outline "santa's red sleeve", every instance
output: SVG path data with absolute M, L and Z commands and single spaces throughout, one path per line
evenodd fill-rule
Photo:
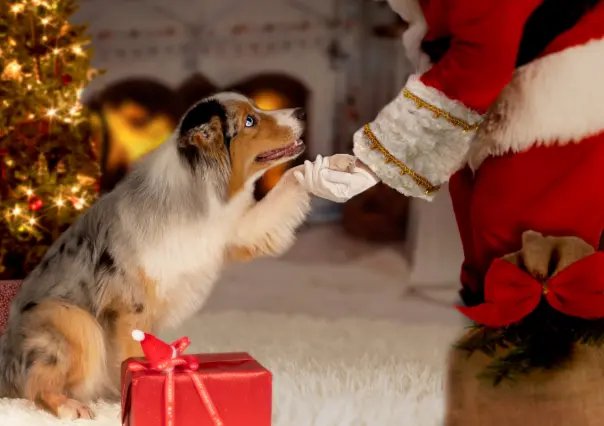
M 419 70 L 410 77 L 397 97 L 382 109 L 375 119 L 354 134 L 354 154 L 378 175 L 384 183 L 407 195 L 431 200 L 440 187 L 462 166 L 474 133 L 487 109 L 510 80 L 515 69 L 518 51 L 525 23 L 541 0 L 389 0 L 391 7 L 410 25 L 402 38 L 409 58 Z M 419 47 L 422 40 L 447 38 L 451 41 L 448 50 L 438 62 L 431 64 Z

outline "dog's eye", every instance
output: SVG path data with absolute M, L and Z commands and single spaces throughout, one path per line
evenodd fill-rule
M 245 125 L 245 127 L 253 127 L 256 123 L 256 121 L 254 117 L 248 115 L 246 118 Z

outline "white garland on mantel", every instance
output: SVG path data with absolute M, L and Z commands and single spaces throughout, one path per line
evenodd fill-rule
M 261 40 L 229 39 L 210 39 L 204 43 L 193 45 L 185 39 L 161 44 L 145 44 L 133 43 L 129 46 L 120 45 L 110 46 L 101 44 L 96 47 L 95 58 L 102 62 L 116 58 L 121 60 L 128 59 L 136 60 L 161 56 L 180 55 L 196 51 L 201 55 L 221 56 L 234 55 L 240 56 L 244 55 L 265 56 L 280 54 L 293 50 L 326 50 L 333 38 L 323 33 L 315 36 L 290 38 L 286 39 L 275 37 Z
M 334 22 L 328 25 L 323 22 L 312 22 L 305 20 L 298 22 L 282 22 L 278 23 L 272 22 L 260 24 L 252 24 L 240 23 L 231 25 L 228 29 L 222 29 L 218 31 L 212 28 L 206 30 L 194 27 L 189 28 L 180 26 L 168 26 L 163 28 L 145 29 L 136 28 L 125 30 L 116 30 L 104 29 L 93 31 L 92 36 L 96 43 L 109 41 L 117 39 L 141 40 L 148 39 L 188 37 L 192 36 L 203 37 L 229 36 L 246 38 L 250 36 L 265 35 L 277 35 L 282 36 L 286 34 L 303 33 L 320 30 L 334 30 L 343 27 L 346 31 L 350 31 L 357 23 L 352 21 L 342 22 Z

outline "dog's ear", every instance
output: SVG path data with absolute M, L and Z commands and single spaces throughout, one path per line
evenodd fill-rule
M 196 105 L 187 112 L 179 127 L 179 146 L 184 147 L 195 145 L 201 148 L 211 148 L 222 147 L 227 144 L 227 117 L 225 107 L 212 98 L 201 102 Z
M 224 146 L 224 135 L 222 125 L 218 117 L 212 117 L 209 122 L 200 125 L 190 130 L 186 133 L 181 135 L 179 139 L 179 146 L 184 147 L 194 145 L 200 148 L 212 149 L 213 148 L 220 148 Z

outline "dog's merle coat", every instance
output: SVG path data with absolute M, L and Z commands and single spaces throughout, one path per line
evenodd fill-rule
M 266 233 L 277 232 L 278 250 L 284 251 L 293 240 L 293 233 L 308 212 L 310 196 L 298 186 L 277 191 L 265 201 L 253 205 L 253 194 L 244 194 L 234 201 L 228 193 L 230 171 L 229 146 L 235 134 L 233 119 L 221 98 L 206 99 L 190 109 L 171 138 L 154 151 L 142 158 L 127 177 L 111 192 L 103 196 L 54 243 L 35 270 L 26 278 L 12 303 L 5 333 L 0 338 L 0 397 L 25 397 L 30 370 L 48 368 L 55 372 L 68 372 L 74 362 L 70 353 L 70 342 L 54 325 L 35 316 L 51 301 L 59 309 L 75 309 L 87 315 L 91 333 L 100 330 L 102 346 L 107 351 L 109 370 L 98 373 L 112 379 L 82 393 L 66 396 L 80 400 L 119 396 L 119 359 L 111 347 L 124 315 L 136 323 L 136 318 L 161 318 L 162 325 L 175 325 L 200 307 L 220 272 L 225 250 L 229 248 L 230 232 L 243 213 L 269 205 L 270 209 L 258 216 L 266 218 Z M 144 269 L 154 269 L 153 294 L 158 293 L 152 307 Z M 195 131 L 208 141 L 220 140 L 223 144 L 202 147 L 195 140 Z M 158 315 L 159 298 L 166 301 Z M 228 93 L 224 99 L 243 99 Z M 177 252 L 170 258 L 170 246 Z M 274 213 L 280 216 L 276 219 L 269 218 Z

